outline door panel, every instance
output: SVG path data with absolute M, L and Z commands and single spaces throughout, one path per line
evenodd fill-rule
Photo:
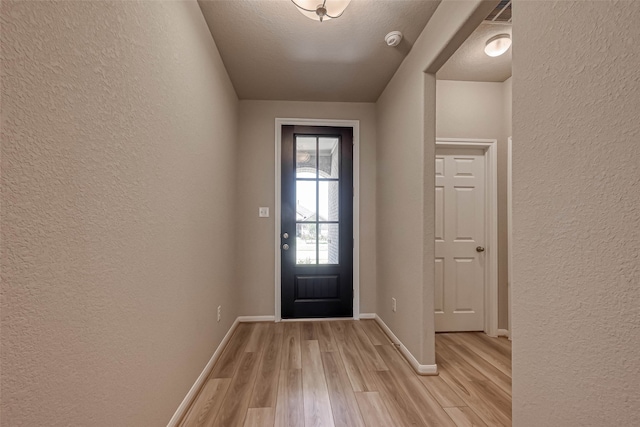
M 353 227 L 352 128 L 282 126 L 282 172 L 281 183 L 282 203 L 281 244 L 281 272 L 282 318 L 335 317 L 351 317 L 353 304 Z
M 436 313 L 444 313 L 444 259 L 440 258 L 436 258 L 435 263 L 435 291 L 434 308 Z
M 444 206 L 444 187 L 436 187 L 435 192 L 435 202 L 437 207 L 439 206 L 442 208 L 436 209 L 435 220 L 435 237 L 436 241 L 442 241 L 444 238 L 444 212 L 442 207 Z
M 454 258 L 454 276 L 452 285 L 454 289 L 453 313 L 473 313 L 476 306 L 474 287 L 477 286 L 475 274 L 474 258 Z
M 483 150 L 465 149 L 440 149 L 436 150 L 436 182 L 435 195 L 436 213 L 435 234 L 436 238 L 435 277 L 435 316 L 437 332 L 454 331 L 480 331 L 484 329 L 484 253 L 476 251 L 478 247 L 484 247 L 485 237 L 485 160 Z

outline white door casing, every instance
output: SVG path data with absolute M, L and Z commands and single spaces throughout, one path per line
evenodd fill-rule
M 274 246 L 275 260 L 274 268 L 275 272 L 275 293 L 274 310 L 276 322 L 283 321 L 281 314 L 281 252 L 280 247 L 281 225 L 281 181 L 282 161 L 281 156 L 282 134 L 282 126 L 287 125 L 341 127 L 351 127 L 353 131 L 353 184 L 354 188 L 353 209 L 353 320 L 360 320 L 360 301 L 359 272 L 360 234 L 359 230 L 360 218 L 360 181 L 359 177 L 360 169 L 360 132 L 359 134 L 360 124 L 358 120 L 323 119 L 275 118 L 275 204 L 274 208 L 275 230 Z M 299 321 L 302 319 L 296 319 L 292 321 Z
M 508 137 L 507 170 L 507 199 L 508 243 L 507 249 L 508 253 L 508 284 L 507 288 L 508 294 L 508 323 L 509 339 L 513 340 L 512 319 L 511 305 L 512 306 L 511 296 L 513 280 L 513 259 L 512 255 L 513 241 L 513 209 L 512 186 L 512 152 L 513 148 L 512 141 L 512 137 Z
M 436 315 L 436 332 L 462 331 L 484 331 L 484 317 L 485 211 L 485 168 L 484 149 L 439 148 L 436 152 L 436 228 L 436 260 L 435 305 Z
M 485 215 L 484 234 L 485 238 L 484 265 L 484 332 L 490 336 L 497 336 L 498 332 L 498 266 L 497 251 L 498 245 L 497 224 L 497 139 L 437 138 L 436 142 L 436 151 L 446 148 L 466 149 L 475 150 L 480 149 L 484 151 L 485 179 L 484 183 L 485 201 Z M 438 317 L 434 312 L 434 317 Z

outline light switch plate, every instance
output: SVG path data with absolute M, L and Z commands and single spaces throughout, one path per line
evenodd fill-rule
M 259 207 L 259 217 L 269 217 L 269 207 Z

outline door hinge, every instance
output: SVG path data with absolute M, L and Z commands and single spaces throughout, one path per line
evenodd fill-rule
M 352 242 L 352 249 L 356 248 L 355 247 L 355 240 L 353 237 Z

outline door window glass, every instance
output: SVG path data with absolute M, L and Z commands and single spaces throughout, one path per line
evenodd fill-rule
M 317 217 L 317 209 L 316 207 L 317 199 L 316 195 L 317 185 L 315 180 L 301 180 L 299 178 L 296 182 L 296 222 L 315 222 Z
M 340 139 L 336 137 L 327 137 L 299 136 L 295 135 L 296 188 L 296 264 L 338 264 L 339 229 L 340 167 Z
M 339 139 L 334 137 L 329 138 L 321 137 L 318 140 L 319 163 L 318 168 L 321 172 L 321 176 L 325 178 L 339 178 L 339 168 L 340 164 L 339 151 Z
M 326 223 L 319 225 L 319 233 L 318 237 L 319 241 L 319 264 L 338 264 L 339 256 L 339 226 L 336 222 L 332 224 Z
M 296 226 L 296 264 L 316 264 L 317 256 L 317 228 L 315 223 L 310 224 L 299 223 Z
M 296 178 L 310 178 L 315 179 L 317 175 L 316 167 L 317 159 L 317 138 L 315 137 L 297 136 L 295 145 L 296 151 L 295 159 L 296 163 Z

